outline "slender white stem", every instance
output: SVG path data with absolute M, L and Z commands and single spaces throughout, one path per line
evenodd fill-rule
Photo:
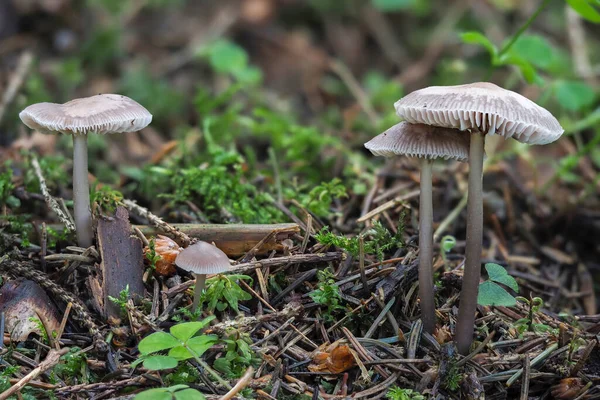
M 478 292 L 480 280 L 483 226 L 483 199 L 482 194 L 483 164 L 485 137 L 483 133 L 475 132 L 471 134 L 469 165 L 470 165 L 468 185 L 467 216 L 466 249 L 464 270 L 457 323 L 455 332 L 456 336 L 455 341 L 459 352 L 464 355 L 468 354 L 473 340 L 474 326 Z
M 436 319 L 435 314 L 433 275 L 433 217 L 432 194 L 432 169 L 433 161 L 428 159 L 422 159 L 421 164 L 420 189 L 419 228 L 419 290 L 421 314 L 424 329 L 429 333 L 434 333 Z
M 93 242 L 93 235 L 92 216 L 90 206 L 90 191 L 88 175 L 87 135 L 82 135 L 72 134 L 74 151 L 73 162 L 73 188 L 74 216 L 78 246 L 86 248 L 92 246 Z

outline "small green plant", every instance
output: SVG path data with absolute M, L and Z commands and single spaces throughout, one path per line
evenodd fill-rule
M 534 317 L 536 312 L 539 312 L 544 303 L 542 299 L 538 297 L 534 297 L 530 299 L 523 297 L 519 296 L 515 299 L 526 304 L 528 308 L 528 314 L 526 318 L 519 319 L 514 324 L 520 335 L 527 331 L 532 332 L 540 333 L 553 331 L 553 328 L 545 324 L 541 323 L 536 323 Z
M 92 187 L 90 196 L 92 204 L 94 204 L 94 209 L 97 214 L 113 214 L 118 206 L 123 206 L 123 195 L 120 191 L 115 190 L 108 186 L 100 186 L 97 184 Z
M 218 337 L 214 335 L 196 335 L 199 331 L 215 318 L 213 315 L 201 321 L 182 323 L 172 326 L 169 333 L 165 332 L 156 332 L 142 339 L 138 346 L 141 355 L 132 365 L 133 368 L 143 362 L 144 367 L 150 370 L 160 370 L 176 368 L 179 362 L 189 359 L 195 359 L 198 363 L 205 364 L 200 360 L 200 356 L 209 349 L 218 341 Z M 157 354 L 167 351 L 167 355 Z
M 223 311 L 229 307 L 239 314 L 238 302 L 252 299 L 251 295 L 243 290 L 237 283 L 238 280 L 248 280 L 252 283 L 252 278 L 246 275 L 233 274 L 231 275 L 223 275 L 219 274 L 207 280 L 207 288 L 204 292 L 201 301 L 207 303 L 207 310 L 212 311 L 216 310 Z
M 12 181 L 13 175 L 12 170 L 8 164 L 6 166 L 6 171 L 0 173 L 0 207 L 6 206 L 12 208 L 18 208 L 20 205 L 20 200 L 13 195 L 15 187 Z
M 393 386 L 387 391 L 386 398 L 390 400 L 425 400 L 425 397 L 419 393 L 411 389 L 402 389 L 397 386 Z
M 364 236 L 370 239 L 364 241 L 364 252 L 367 254 L 375 254 L 379 260 L 383 260 L 386 251 L 404 246 L 403 236 L 404 228 L 404 213 L 401 213 L 397 234 L 393 234 L 378 221 L 373 222 L 373 226 Z M 329 227 L 325 227 L 315 235 L 316 240 L 323 244 L 338 247 L 346 251 L 354 257 L 358 257 L 360 248 L 359 241 L 359 237 L 348 237 L 341 235 L 336 235 L 329 231 Z
M 317 276 L 319 281 L 318 288 L 311 293 L 310 296 L 315 303 L 322 305 L 327 307 L 322 317 L 327 321 L 330 322 L 334 321 L 336 312 L 346 309 L 342 306 L 342 299 L 340 293 L 339 288 L 335 283 L 334 274 L 328 269 L 318 271 Z
M 332 202 L 335 199 L 343 198 L 348 196 L 345 187 L 339 178 L 335 178 L 328 182 L 323 182 L 319 185 L 315 187 L 306 195 L 300 196 L 300 202 L 303 206 L 319 216 L 325 216 L 329 215 Z
M 514 278 L 508 274 L 505 268 L 495 263 L 487 263 L 485 267 L 488 274 L 488 279 L 479 285 L 479 291 L 477 301 L 479 305 L 500 306 L 511 307 L 516 305 L 517 303 L 516 299 L 502 287 L 497 283 L 499 283 L 508 287 L 517 293 L 519 292 L 518 284 Z
M 61 363 L 58 364 L 53 368 L 52 373 L 62 380 L 70 384 L 81 383 L 90 383 L 96 381 L 97 377 L 93 375 L 93 374 L 88 367 L 86 353 L 81 351 L 80 347 L 71 347 L 69 352 L 61 357 Z
M 182 384 L 176 385 L 164 388 L 157 388 L 146 390 L 138 394 L 134 398 L 134 400 L 204 400 L 205 396 L 197 390 L 189 387 L 188 385 Z
M 127 304 L 130 298 L 129 288 L 128 284 L 124 289 L 119 292 L 119 296 L 116 298 L 112 296 L 108 296 L 109 300 L 119 307 L 121 315 L 127 315 Z
M 456 239 L 455 237 L 450 235 L 446 235 L 441 239 L 440 243 L 441 251 L 441 255 L 445 265 L 447 266 L 448 265 L 447 260 L 447 253 L 448 253 L 455 247 L 456 243 Z
M 155 245 L 156 247 L 156 242 L 154 237 L 153 237 L 149 240 L 148 247 L 148 251 L 144 253 L 147 260 L 148 260 L 150 264 L 150 268 L 154 271 L 156 268 L 156 264 L 161 258 L 160 253 L 159 255 L 156 251 Z
M 222 372 L 227 377 L 232 378 L 236 378 L 242 375 L 250 365 L 257 365 L 260 361 L 260 359 L 256 357 L 249 345 L 253 342 L 248 335 L 244 333 L 242 334 L 236 332 L 227 339 L 223 340 L 226 345 L 226 352 L 225 356 L 218 358 L 214 361 L 213 367 L 218 371 Z

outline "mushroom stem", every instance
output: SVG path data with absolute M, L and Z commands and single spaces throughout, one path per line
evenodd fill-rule
M 432 170 L 433 160 L 424 158 L 421 161 L 420 190 L 419 223 L 419 291 L 421 314 L 421 319 L 423 324 L 423 328 L 429 333 L 433 333 L 435 328 L 436 318 L 435 311 L 432 258 L 433 260 L 433 230 L 432 226 L 433 222 L 432 193 Z
M 92 216 L 90 206 L 90 191 L 88 175 L 87 135 L 83 134 L 73 134 L 73 147 L 74 151 L 73 162 L 73 188 L 74 216 L 76 231 L 77 242 L 80 247 L 89 248 L 93 243 L 93 237 Z
M 473 339 L 474 325 L 478 291 L 480 281 L 483 225 L 483 210 L 482 187 L 484 149 L 485 137 L 483 133 L 473 131 L 471 135 L 470 146 L 467 215 L 466 246 L 464 270 L 459 310 L 455 334 L 455 340 L 459 354 L 468 355 Z
M 206 276 L 205 274 L 194 274 L 196 279 L 196 281 L 194 289 L 194 295 L 192 308 L 192 312 L 195 312 L 198 307 L 202 293 L 205 288 Z

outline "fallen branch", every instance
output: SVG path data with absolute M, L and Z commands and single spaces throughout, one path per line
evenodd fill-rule
M 164 221 L 159 217 L 150 212 L 149 210 L 139 205 L 136 202 L 126 199 L 122 202 L 129 210 L 146 219 L 154 226 L 166 234 L 172 236 L 175 240 L 179 241 L 181 245 L 185 247 L 190 244 L 192 240 L 189 236 L 173 226 Z
M 41 191 L 47 205 L 51 210 L 55 212 L 59 219 L 64 225 L 67 230 L 72 232 L 75 231 L 75 226 L 70 215 L 67 214 L 65 210 L 63 210 L 57 200 L 52 197 L 49 192 L 38 161 L 36 157 L 32 155 L 32 164 L 36 175 L 39 181 Z
M 30 382 L 36 378 L 41 374 L 47 370 L 59 363 L 60 357 L 68 352 L 70 348 L 65 348 L 58 350 L 50 350 L 45 360 L 43 361 L 35 368 L 18 382 L 2 393 L 0 395 L 0 400 L 5 400 L 14 394 L 18 392 Z

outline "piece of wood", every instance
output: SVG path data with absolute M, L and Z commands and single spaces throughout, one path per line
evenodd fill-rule
M 101 313 L 105 316 L 118 316 L 120 311 L 118 306 L 109 300 L 109 296 L 118 298 L 120 292 L 129 286 L 129 294 L 134 299 L 143 297 L 144 287 L 142 278 L 143 272 L 143 255 L 141 239 L 132 235 L 132 228 L 129 222 L 129 216 L 127 210 L 123 207 L 118 207 L 114 217 L 99 217 L 97 230 L 99 249 L 102 260 L 97 278 L 100 283 L 102 297 L 99 302 L 102 308 Z
M 229 256 L 238 256 L 246 254 L 249 251 L 258 243 L 274 231 L 277 232 L 268 239 L 256 250 L 256 254 L 264 254 L 274 250 L 281 251 L 283 248 L 280 241 L 287 239 L 300 232 L 300 228 L 297 224 L 291 223 L 285 223 L 283 224 L 172 224 L 172 226 L 191 237 L 204 241 L 212 242 Z M 136 227 L 147 237 L 155 236 L 162 233 L 153 226 L 139 225 Z

